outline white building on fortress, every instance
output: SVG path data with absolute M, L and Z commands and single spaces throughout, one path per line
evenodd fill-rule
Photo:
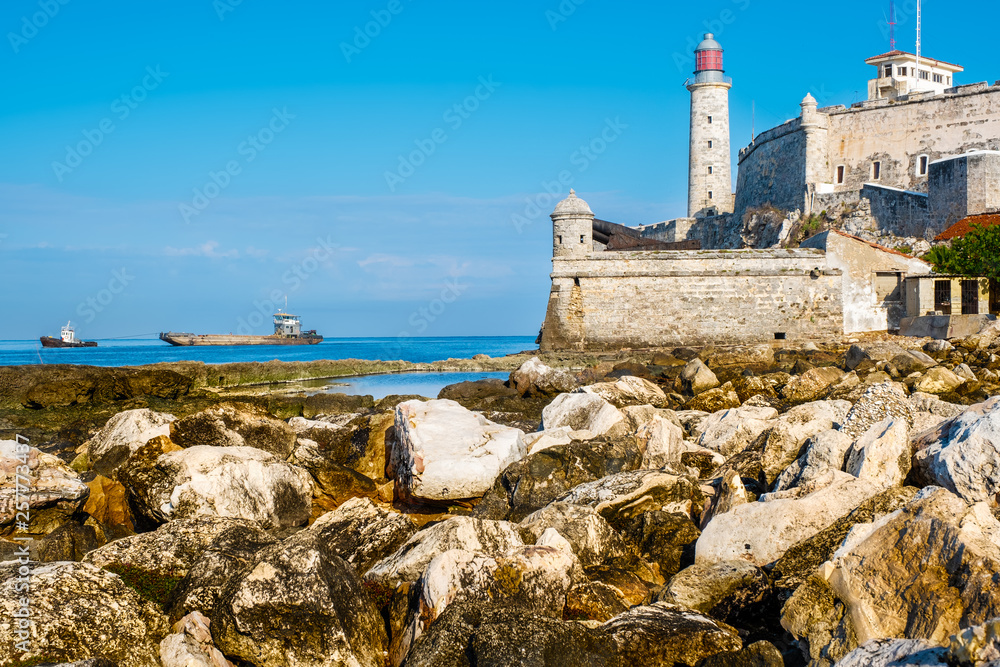
M 801 103 L 801 116 L 757 135 L 739 154 L 736 192 L 732 192 L 728 93 L 734 82 L 725 75 L 722 46 L 709 33 L 696 50 L 696 71 L 687 84 L 691 99 L 688 217 L 639 227 L 626 227 L 599 219 L 573 192 L 553 212 L 553 281 L 540 343 L 543 350 L 593 350 L 706 343 L 727 344 L 830 337 L 861 332 L 894 330 L 917 316 L 942 336 L 1000 311 L 1000 284 L 931 276 L 929 264 L 835 229 L 815 235 L 798 248 L 787 247 L 787 236 L 747 243 L 747 232 L 761 211 L 852 216 L 852 231 L 929 239 L 966 216 L 1000 210 L 1000 82 L 955 85 L 960 66 L 895 50 L 866 60 L 875 70 L 867 102 L 821 108 L 810 94 Z

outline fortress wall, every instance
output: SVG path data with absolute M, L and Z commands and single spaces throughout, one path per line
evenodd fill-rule
M 952 89 L 944 95 L 926 97 L 911 95 L 908 100 L 891 103 L 887 100 L 863 103 L 850 109 L 834 110 L 829 114 L 829 143 L 825 182 L 835 183 L 837 166 L 845 165 L 845 183 L 836 186 L 838 190 L 860 190 L 864 184 L 873 180 L 872 162 L 882 161 L 880 183 L 906 190 L 927 192 L 927 177 L 917 174 L 919 157 L 926 154 L 931 161 L 976 150 L 1000 149 L 1000 87 L 974 84 Z
M 760 206 L 769 203 L 777 208 L 790 211 L 803 208 L 806 188 L 805 176 L 806 137 L 799 118 L 759 135 L 751 146 L 741 149 L 735 207 L 736 214 L 740 219 L 747 208 Z
M 881 187 L 869 184 L 862 189 L 861 196 L 870 200 L 872 216 L 877 229 L 897 236 L 906 237 L 911 236 L 932 239 L 942 230 L 933 225 L 931 220 L 928 199 L 926 195 L 891 188 Z
M 555 258 L 553 281 L 541 345 L 543 350 L 574 349 L 597 351 L 625 347 L 653 347 L 692 344 L 730 344 L 773 341 L 777 332 L 785 333 L 789 339 L 818 338 L 841 335 L 843 329 L 841 272 L 825 270 L 825 253 L 815 250 L 777 250 L 773 251 L 607 252 L 580 258 Z

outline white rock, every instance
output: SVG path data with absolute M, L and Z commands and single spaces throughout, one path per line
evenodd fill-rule
M 542 419 L 543 431 L 565 426 L 574 430 L 589 431 L 594 438 L 607 434 L 620 425 L 619 430 L 624 430 L 625 418 L 621 411 L 599 396 L 587 393 L 571 393 L 560 395 L 543 410 Z
M 197 446 L 163 454 L 154 461 L 142 461 L 139 465 L 120 469 L 119 476 L 123 484 L 132 492 L 144 513 L 159 521 L 208 515 L 247 519 L 258 522 L 265 528 L 299 525 L 307 522 L 311 511 L 313 483 L 309 473 L 259 449 L 248 447 L 226 447 Z
M 937 646 L 924 639 L 900 639 L 884 638 L 872 640 L 853 650 L 836 663 L 836 667 L 948 667 L 948 649 Z
M 148 409 L 138 409 L 121 412 L 113 416 L 89 443 L 88 450 L 91 466 L 99 472 L 107 476 L 117 467 L 151 439 L 158 436 L 169 436 L 169 424 L 177 419 L 169 414 L 155 412 Z
M 520 395 L 552 395 L 572 391 L 579 383 L 569 371 L 553 369 L 545 364 L 537 357 L 533 357 L 510 374 L 509 383 Z
M 784 413 L 773 423 L 764 441 L 761 462 L 767 482 L 771 484 L 795 461 L 807 440 L 820 433 L 837 427 L 842 423 L 851 408 L 851 404 L 846 401 L 818 401 L 797 406 Z
M 430 500 L 451 500 L 481 497 L 493 484 L 498 475 L 509 465 L 523 458 L 527 453 L 521 430 L 496 424 L 450 400 L 434 400 L 426 402 L 415 400 L 397 405 L 395 419 L 396 441 L 392 454 L 393 466 L 398 484 L 397 488 L 405 497 Z
M 590 439 L 591 435 L 589 431 L 574 431 L 568 427 L 559 427 L 559 428 L 525 434 L 524 441 L 529 455 L 549 448 L 568 445 L 575 439 L 580 440 L 585 440 Z
M 954 368 L 954 373 L 960 377 L 970 381 L 979 381 L 975 374 L 967 364 L 963 363 Z
M 636 435 L 636 439 L 640 449 L 643 453 L 643 461 L 641 467 L 645 469 L 660 468 L 670 464 L 681 464 L 681 455 L 686 449 L 683 436 L 683 429 L 662 417 L 658 416 L 639 429 Z
M 404 582 L 415 582 L 430 562 L 438 555 L 453 549 L 476 552 L 482 552 L 495 557 L 505 554 L 517 548 L 524 546 L 517 525 L 509 522 L 484 520 L 461 516 L 452 517 L 418 532 L 393 554 L 375 564 L 365 574 L 365 579 L 378 582 L 392 589 Z
M 857 477 L 873 481 L 884 490 L 902 484 L 911 467 L 911 454 L 909 440 L 909 430 L 905 420 L 888 418 L 870 428 L 849 450 L 845 471 Z
M 1000 457 L 1000 397 L 994 397 L 985 402 L 971 407 L 960 415 L 943 423 L 935 430 L 922 433 L 915 443 L 917 450 L 914 460 L 916 466 L 924 477 L 950 490 L 969 502 L 995 502 L 1000 489 L 1000 467 L 996 464 Z
M 49 533 L 67 520 L 85 504 L 90 492 L 88 486 L 82 482 L 78 474 L 57 457 L 15 440 L 0 440 L 0 526 L 10 526 L 27 515 L 31 533 Z M 28 503 L 27 509 L 23 505 L 24 501 Z
M 160 660 L 163 667 L 232 667 L 232 665 L 213 644 L 209 628 L 210 620 L 195 610 L 173 625 L 174 633 L 163 639 L 160 644 Z
M 734 455 L 753 442 L 764 430 L 773 425 L 779 413 L 774 408 L 747 406 L 715 412 L 698 427 L 703 431 L 697 441 L 697 445 L 719 452 L 727 457 Z
M 644 379 L 634 376 L 625 376 L 614 382 L 604 382 L 583 387 L 575 391 L 589 393 L 597 395 L 619 408 L 638 405 L 651 405 L 655 407 L 663 407 L 667 401 L 666 395 L 660 387 Z
M 967 381 L 966 379 L 943 367 L 936 367 L 928 370 L 926 374 L 918 380 L 914 387 L 916 391 L 933 394 L 943 394 L 954 390 Z
M 695 358 L 690 361 L 684 368 L 681 373 L 680 378 L 687 389 L 692 393 L 696 395 L 719 386 L 721 384 L 716 375 L 699 359 Z
M 777 560 L 793 545 L 820 532 L 880 490 L 869 480 L 862 480 L 841 471 L 828 471 L 818 479 L 790 491 L 762 496 L 763 502 L 740 505 L 714 518 L 705 528 L 696 545 L 696 563 L 710 564 L 725 560 L 743 559 L 762 567 Z
M 786 490 L 815 479 L 824 472 L 828 470 L 842 470 L 845 465 L 846 456 L 853 443 L 852 437 L 840 431 L 831 429 L 819 433 L 812 437 L 807 444 L 805 453 L 781 473 L 777 479 L 774 487 L 776 491 Z

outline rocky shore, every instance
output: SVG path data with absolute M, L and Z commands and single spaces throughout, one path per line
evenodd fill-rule
M 0 667 L 64 663 L 130 667 L 323 667 L 644 666 L 735 667 L 909 665 L 1000 667 L 1000 325 L 976 336 L 948 342 L 882 337 L 820 345 L 655 350 L 458 360 L 430 364 L 348 361 L 301 364 L 169 364 L 140 368 L 25 367 L 0 369 Z M 511 371 L 508 378 L 446 386 L 437 397 L 307 395 L 297 381 L 407 370 Z M 28 526 L 19 526 L 15 479 L 28 468 Z M 19 612 L 30 610 L 30 651 L 19 650 Z M 30 560 L 30 589 L 23 590 L 24 564 Z M 17 446 L 14 433 L 31 438 L 31 446 Z

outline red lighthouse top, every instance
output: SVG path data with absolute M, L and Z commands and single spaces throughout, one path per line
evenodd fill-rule
M 721 46 L 714 38 L 713 33 L 706 33 L 704 39 L 699 45 L 695 51 L 696 63 L 696 68 L 695 72 L 710 71 L 724 71 L 723 62 L 723 50 Z

